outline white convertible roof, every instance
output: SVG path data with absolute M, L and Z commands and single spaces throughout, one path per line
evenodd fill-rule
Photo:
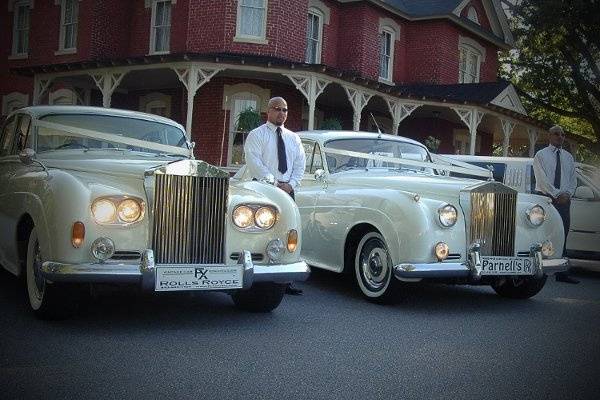
M 141 119 L 166 124 L 177 127 L 184 131 L 185 130 L 182 125 L 170 119 L 162 117 L 157 115 L 144 113 L 135 111 L 99 107 L 79 106 L 50 106 L 44 105 L 42 106 L 32 106 L 20 109 L 14 112 L 25 112 L 37 119 L 42 118 L 43 116 L 55 114 L 79 114 L 102 115 Z
M 422 143 L 406 137 L 368 132 L 343 131 L 312 130 L 314 131 L 303 131 L 297 132 L 300 138 L 308 139 L 323 143 L 333 140 L 344 139 L 374 139 L 379 138 L 404 142 L 418 145 L 422 147 L 426 147 Z

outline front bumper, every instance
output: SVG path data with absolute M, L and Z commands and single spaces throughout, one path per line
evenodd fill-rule
M 142 255 L 141 262 L 131 263 L 114 263 L 108 262 L 100 263 L 68 264 L 47 261 L 42 264 L 41 273 L 47 280 L 55 282 L 88 283 L 104 283 L 137 284 L 146 290 L 154 290 L 156 277 L 156 266 L 152 249 L 148 249 Z M 304 261 L 286 264 L 271 264 L 265 265 L 253 264 L 250 251 L 244 251 L 238 263 L 243 265 L 243 289 L 248 289 L 256 282 L 288 283 L 294 281 L 306 281 L 310 273 L 310 269 Z M 197 266 L 195 265 L 181 265 L 185 266 Z
M 397 279 L 404 280 L 431 278 L 470 278 L 474 281 L 481 280 L 481 257 L 478 246 L 472 246 L 468 254 L 467 261 L 462 263 L 441 262 L 433 263 L 402 263 L 394 266 L 394 274 Z M 534 258 L 534 267 L 535 271 L 533 276 L 540 278 L 545 274 L 549 274 L 568 270 L 568 259 L 564 258 L 554 259 L 543 259 L 539 245 L 532 246 L 530 256 Z M 498 275 L 499 278 L 504 275 Z

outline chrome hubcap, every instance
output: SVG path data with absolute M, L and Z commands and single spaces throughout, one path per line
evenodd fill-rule
M 374 290 L 379 290 L 385 286 L 388 276 L 389 271 L 387 251 L 384 248 L 376 247 L 370 250 L 369 254 L 362 258 L 361 267 L 365 283 L 370 286 Z
M 39 243 L 36 243 L 35 248 L 35 253 L 32 265 L 34 282 L 37 295 L 38 299 L 42 299 L 45 288 L 45 280 L 42 275 L 40 270 L 42 261 L 41 262 L 41 257 Z

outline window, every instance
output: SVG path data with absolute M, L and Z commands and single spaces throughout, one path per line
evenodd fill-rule
M 305 59 L 305 63 L 316 64 L 321 63 L 322 33 L 323 21 L 323 15 L 318 10 L 310 8 L 308 13 L 307 24 L 307 31 L 306 35 L 307 45 Z
M 6 95 L 2 96 L 2 115 L 7 115 L 18 109 L 28 106 L 28 96 L 29 95 L 17 92 L 13 92 Z
M 302 143 L 304 147 L 306 159 L 305 170 L 305 174 L 314 174 L 317 169 L 322 169 L 323 167 L 322 158 L 320 148 L 318 144 L 314 142 L 310 141 L 303 141 Z
M 147 95 L 140 97 L 140 103 L 139 110 L 148 113 L 158 115 L 169 118 L 171 117 L 171 96 L 158 92 L 154 92 Z
M 70 50 L 75 50 L 77 45 L 78 17 L 78 0 L 62 0 L 61 5 L 61 14 L 60 37 L 59 51 Z
M 29 129 L 31 124 L 31 117 L 26 114 L 21 114 L 18 122 L 16 138 L 17 138 L 17 152 L 21 151 L 27 147 L 31 147 L 30 142 L 31 142 L 29 133 Z
M 150 54 L 165 53 L 170 51 L 170 39 L 171 17 L 171 0 L 165 1 L 154 1 L 152 7 L 151 41 L 150 46 Z
M 258 110 L 259 101 L 258 97 L 250 93 L 238 93 L 232 100 L 230 115 L 230 130 L 228 150 L 228 165 L 239 167 L 245 163 L 244 148 L 245 140 L 249 132 L 237 130 L 237 122 L 241 113 L 249 109 Z
M 475 49 L 469 46 L 461 46 L 459 50 L 460 54 L 459 65 L 459 83 L 475 83 L 479 82 L 480 76 L 480 72 L 481 54 Z
M 29 39 L 29 20 L 30 10 L 29 1 L 24 2 L 19 2 L 14 5 L 13 39 L 12 50 L 12 55 L 18 56 L 19 55 L 28 55 Z
M 238 0 L 237 26 L 236 37 L 240 38 L 265 40 L 266 36 L 266 0 Z
M 478 15 L 476 9 L 472 6 L 470 6 L 467 13 L 467 18 L 476 23 L 479 24 Z
M 386 81 L 392 81 L 393 57 L 393 52 L 394 34 L 391 30 L 385 29 L 380 33 L 380 67 L 379 78 Z
M 12 115 L 6 122 L 2 131 L 2 135 L 0 137 L 0 156 L 5 156 L 10 154 L 11 148 L 12 143 L 14 135 L 14 131 L 16 124 L 16 115 Z

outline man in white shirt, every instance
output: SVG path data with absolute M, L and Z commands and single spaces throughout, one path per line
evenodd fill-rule
M 288 112 L 287 102 L 281 97 L 275 97 L 269 100 L 267 114 L 267 122 L 249 133 L 244 146 L 246 164 L 252 178 L 259 180 L 273 176 L 278 187 L 294 198 L 294 191 L 299 186 L 304 174 L 306 160 L 303 146 L 298 135 L 284 127 Z M 297 295 L 303 292 L 289 284 L 286 289 L 286 293 Z
M 570 202 L 576 188 L 576 181 L 574 160 L 571 154 L 562 148 L 565 135 L 563 130 L 558 124 L 549 129 L 549 146 L 542 149 L 537 152 L 534 157 L 533 166 L 536 182 L 536 191 L 540 194 L 548 196 L 552 199 L 552 203 L 562 217 L 565 236 L 565 244 L 562 250 L 562 255 L 565 256 L 566 241 L 570 226 Z M 557 281 L 572 283 L 580 283 L 575 279 L 567 275 L 567 272 L 561 272 L 555 274 Z

